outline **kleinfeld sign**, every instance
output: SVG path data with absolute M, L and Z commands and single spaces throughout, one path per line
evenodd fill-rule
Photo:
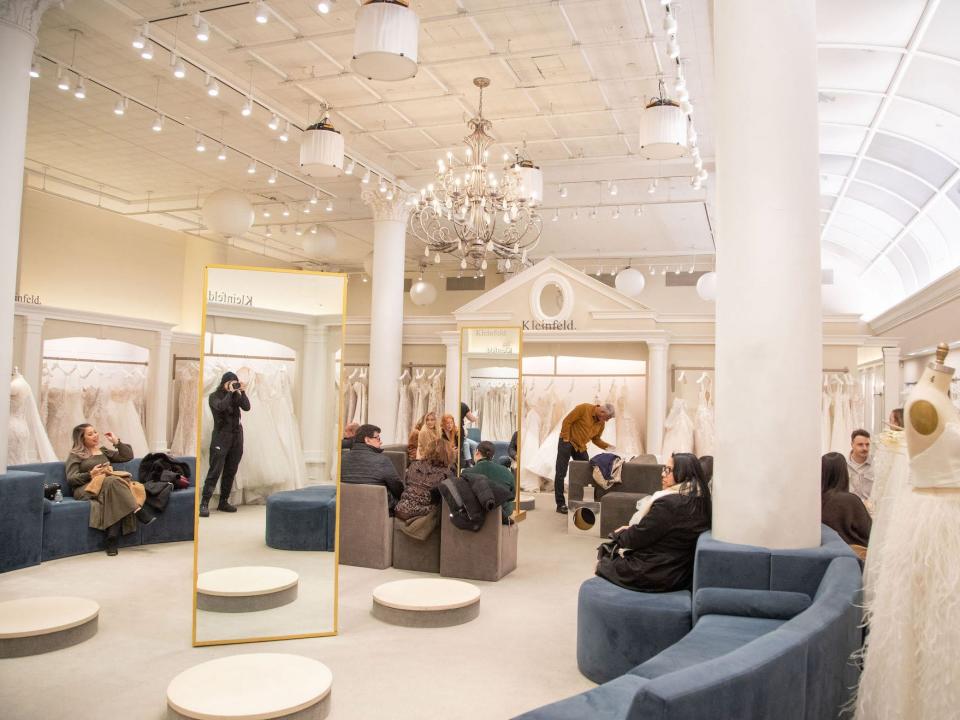
M 208 294 L 207 298 L 208 302 L 222 304 L 229 304 L 241 306 L 253 306 L 253 296 L 245 294 L 238 294 L 214 290 L 208 290 Z
M 534 330 L 561 331 L 575 331 L 574 320 L 569 320 L 539 321 L 535 320 L 522 321 L 522 326 L 525 331 Z

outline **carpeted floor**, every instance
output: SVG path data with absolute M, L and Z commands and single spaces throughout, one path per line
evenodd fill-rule
M 159 720 L 165 717 L 165 688 L 174 675 L 198 663 L 229 654 L 253 652 L 287 652 L 315 658 L 330 666 L 334 677 L 331 718 L 339 720 L 454 718 L 506 718 L 594 686 L 577 672 L 575 653 L 577 588 L 593 571 L 597 538 L 568 536 L 564 517 L 553 513 L 552 496 L 540 495 L 538 507 L 521 526 L 519 568 L 498 583 L 476 583 L 482 590 L 480 618 L 453 628 L 417 629 L 386 625 L 370 616 L 371 590 L 381 582 L 418 575 L 402 571 L 341 567 L 338 637 L 198 648 L 190 646 L 192 543 L 179 543 L 123 549 L 115 559 L 99 553 L 54 561 L 0 576 L 0 600 L 41 595 L 82 595 L 101 604 L 100 628 L 96 637 L 72 648 L 34 657 L 0 660 L 0 714 L 6 720 L 86 720 L 90 719 Z M 254 678 L 235 678 L 235 684 L 258 681 Z

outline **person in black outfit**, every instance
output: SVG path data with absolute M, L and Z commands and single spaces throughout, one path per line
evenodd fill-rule
M 245 386 L 233 372 L 225 372 L 222 377 L 218 386 L 208 397 L 208 402 L 214 418 L 214 426 L 211 439 L 209 469 L 204 483 L 199 513 L 200 517 L 209 517 L 209 504 L 219 479 L 220 483 L 220 497 L 217 509 L 223 512 L 236 512 L 237 508 L 229 503 L 229 497 L 243 452 L 243 431 L 241 423 L 241 411 L 250 411 L 251 407 L 249 399 L 245 392 Z
M 391 517 L 394 513 L 394 509 L 403 492 L 404 487 L 395 467 L 388 457 L 384 455 L 381 446 L 380 427 L 365 423 L 358 428 L 351 449 L 342 455 L 340 477 L 341 482 L 347 483 L 383 485 L 387 489 L 388 509 Z
M 668 592 L 691 588 L 696 544 L 700 534 L 711 528 L 711 496 L 709 486 L 697 457 L 689 453 L 677 453 L 668 459 L 664 471 L 664 488 L 674 484 L 668 482 L 672 475 L 679 487 L 677 492 L 660 496 L 651 506 L 648 512 L 638 524 L 619 528 L 610 535 L 625 552 L 601 559 L 596 568 L 597 575 L 624 588 L 645 592 Z

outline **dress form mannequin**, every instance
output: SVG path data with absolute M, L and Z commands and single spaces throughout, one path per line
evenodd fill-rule
M 904 407 L 905 434 L 909 458 L 909 481 L 891 501 L 892 505 L 875 523 L 868 552 L 871 591 L 868 595 L 867 616 L 870 626 L 856 706 L 856 720 L 953 720 L 960 705 L 960 666 L 955 661 L 955 649 L 960 643 L 960 484 L 960 417 L 949 399 L 948 389 L 954 370 L 943 365 L 949 348 L 941 343 L 935 361 L 928 366 Z M 874 533 L 882 529 L 882 543 L 874 559 Z

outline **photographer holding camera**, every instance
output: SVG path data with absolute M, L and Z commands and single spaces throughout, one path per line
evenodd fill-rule
M 200 517 L 209 517 L 209 505 L 219 478 L 220 482 L 219 502 L 217 509 L 224 512 L 236 512 L 237 508 L 229 503 L 229 497 L 243 452 L 243 431 L 241 423 L 241 411 L 250 411 L 251 407 L 249 399 L 245 392 L 246 385 L 240 382 L 238 376 L 232 372 L 225 372 L 218 386 L 209 396 L 208 401 L 214 420 L 209 457 L 209 470 L 204 483 L 199 513 Z

